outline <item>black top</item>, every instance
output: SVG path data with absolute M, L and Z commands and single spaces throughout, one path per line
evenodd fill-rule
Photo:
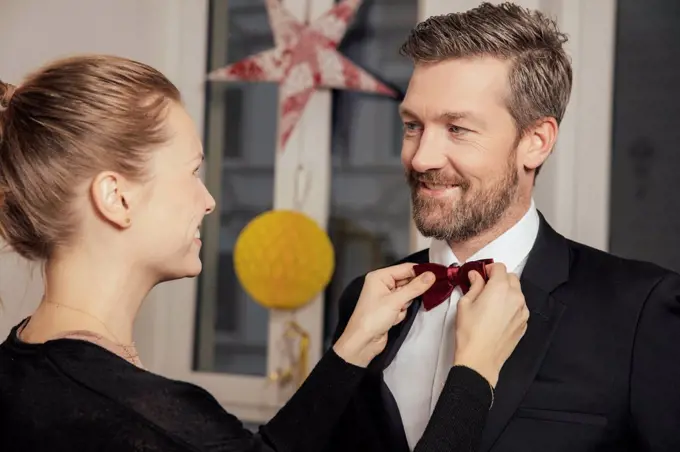
M 170 452 L 181 451 L 316 452 L 324 448 L 336 423 L 367 370 L 347 363 L 330 350 L 322 358 L 301 388 L 271 421 L 254 433 L 244 428 L 239 420 L 225 411 L 208 392 L 192 384 L 171 380 L 136 367 L 109 351 L 90 342 L 72 339 L 59 339 L 40 344 L 28 344 L 18 339 L 16 326 L 0 348 L 0 450 L 41 452 L 72 451 L 157 451 Z M 427 430 L 416 450 L 420 452 L 447 451 L 467 451 L 479 440 L 491 401 L 491 392 L 487 382 L 478 373 L 463 367 L 453 367 Z

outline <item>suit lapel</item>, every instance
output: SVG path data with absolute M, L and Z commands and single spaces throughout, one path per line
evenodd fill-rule
M 384 351 L 369 364 L 368 371 L 379 379 L 380 392 L 387 430 L 385 438 L 390 444 L 390 450 L 396 452 L 409 450 L 405 431 L 396 400 L 384 380 L 383 371 L 390 365 L 407 336 L 421 305 L 421 300 L 417 297 L 408 309 L 406 318 L 402 322 L 391 329 L 388 334 L 388 342 Z M 406 258 L 403 262 L 423 263 L 428 262 L 428 251 L 424 250 Z
M 480 448 L 482 452 L 489 451 L 497 440 L 517 409 L 538 371 L 560 319 L 565 309 L 564 305 L 552 297 L 551 293 L 560 285 L 567 280 L 570 262 L 569 250 L 567 241 L 553 230 L 541 215 L 541 224 L 536 242 L 530 254 L 521 278 L 522 289 L 531 315 L 527 331 L 517 347 L 502 369 L 495 394 L 494 405 L 489 413 Z
M 388 349 L 380 365 L 379 371 L 380 375 L 380 393 L 382 401 L 382 406 L 385 408 L 388 437 L 387 439 L 391 445 L 390 450 L 396 452 L 402 451 L 407 452 L 409 448 L 404 426 L 398 406 L 393 394 L 384 380 L 383 371 L 393 360 L 404 341 L 420 307 L 421 301 L 417 298 L 409 308 L 409 311 L 399 330 L 395 335 L 392 346 Z
M 480 451 L 489 451 L 502 432 L 514 413 L 534 379 L 549 345 L 552 336 L 564 309 L 564 305 L 554 301 L 549 295 L 527 282 L 523 282 L 522 286 L 528 305 L 539 304 L 549 307 L 544 310 L 545 318 L 533 311 L 527 332 L 511 357 L 505 364 L 501 372 L 495 395 L 494 404 L 489 414 L 483 436 Z
M 416 298 L 409 308 L 405 319 L 399 324 L 393 327 L 388 333 L 388 342 L 384 351 L 373 360 L 369 366 L 369 369 L 373 369 L 380 372 L 389 366 L 403 343 L 411 327 L 419 309 L 421 302 L 420 298 Z M 406 262 L 419 263 L 424 263 L 428 262 L 428 250 L 424 250 L 412 255 L 397 264 Z

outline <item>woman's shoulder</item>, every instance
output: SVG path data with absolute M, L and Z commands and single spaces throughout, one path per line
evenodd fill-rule
M 215 419 L 221 423 L 238 422 L 235 417 L 226 412 L 215 398 L 206 390 L 194 384 L 169 378 L 138 367 L 110 352 L 95 345 L 80 341 L 56 342 L 48 353 L 58 367 L 74 381 L 87 390 L 105 397 L 122 405 L 154 423 L 176 431 L 186 424 L 194 421 L 196 417 Z M 76 355 L 72 352 L 77 348 L 81 349 Z
M 123 444 L 128 441 L 122 432 L 134 432 L 134 437 L 149 450 L 180 451 L 192 449 L 185 446 L 183 441 L 164 428 L 158 428 L 156 421 L 132 407 L 142 405 L 134 401 L 137 389 L 154 381 L 159 392 L 164 392 L 165 379 L 140 370 L 134 371 L 116 356 L 85 342 L 72 340 L 51 341 L 45 344 L 25 344 L 8 338 L 0 347 L 0 412 L 7 415 L 0 425 L 0 434 L 3 443 L 13 444 L 13 450 L 39 451 L 44 450 L 138 450 Z
M 32 348 L 32 354 L 25 350 L 15 350 L 3 343 L 4 353 L 14 354 L 13 371 L 6 369 L 2 373 L 13 375 L 13 381 L 4 383 L 33 388 L 40 386 L 51 390 L 36 390 L 25 403 L 32 403 L 39 411 L 31 416 L 51 416 L 47 412 L 50 406 L 56 406 L 68 416 L 72 413 L 96 413 L 97 421 L 85 419 L 86 425 L 114 424 L 121 428 L 149 429 L 181 445 L 197 445 L 205 439 L 218 441 L 247 435 L 238 419 L 225 411 L 214 397 L 202 388 L 190 383 L 174 380 L 137 367 L 98 345 L 85 341 L 69 339 L 59 339 Z M 73 419 L 73 424 L 79 424 L 78 419 Z

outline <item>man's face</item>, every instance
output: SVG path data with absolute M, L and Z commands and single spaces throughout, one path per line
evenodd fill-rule
M 493 227 L 517 200 L 521 166 L 517 151 L 519 141 L 516 125 L 506 106 L 506 100 L 509 94 L 508 78 L 509 62 L 485 56 L 484 58 L 454 59 L 441 62 L 416 65 L 400 110 L 404 125 L 404 135 L 401 157 L 411 189 L 415 224 L 424 236 L 452 242 L 466 241 Z

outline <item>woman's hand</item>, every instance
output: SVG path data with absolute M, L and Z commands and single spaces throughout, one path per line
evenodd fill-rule
M 487 282 L 476 272 L 470 272 L 471 289 L 459 301 L 457 310 L 454 365 L 464 365 L 477 371 L 495 387 L 501 368 L 514 350 L 526 331 L 529 315 L 518 277 L 512 273 L 508 273 L 504 265 L 499 263 L 495 263 L 486 267 L 489 278 Z
M 390 328 L 405 319 L 407 309 L 413 299 L 423 294 L 435 281 L 434 275 L 429 271 L 416 278 L 413 269 L 414 263 L 405 263 L 399 265 L 388 267 L 371 272 L 366 275 L 364 285 L 355 309 L 342 335 L 333 347 L 336 353 L 347 362 L 362 367 L 366 367 L 374 357 L 384 350 L 387 342 L 387 334 Z

